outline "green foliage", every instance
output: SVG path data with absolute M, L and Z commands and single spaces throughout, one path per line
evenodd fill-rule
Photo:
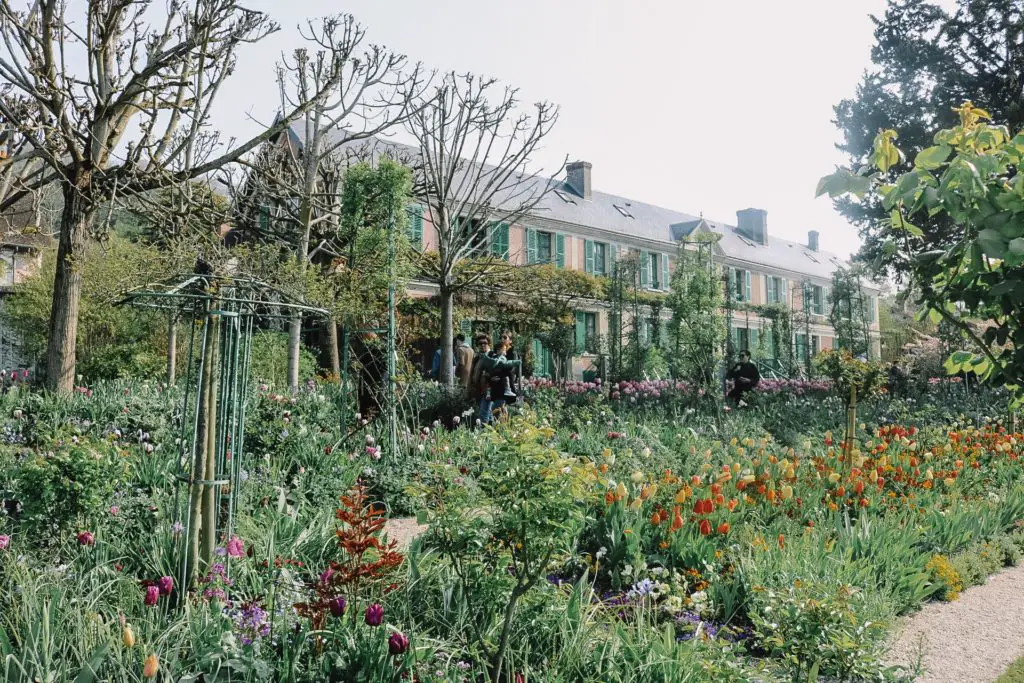
M 891 182 L 881 173 L 867 175 L 874 193 L 891 216 L 885 232 L 886 249 L 903 252 L 912 257 L 908 268 L 919 288 L 928 315 L 936 322 L 944 319 L 973 341 L 973 352 L 955 352 L 946 367 L 950 373 L 969 372 L 1016 393 L 1018 402 L 1024 398 L 1019 392 L 1024 382 L 1024 348 L 1016 344 L 1024 317 L 1020 308 L 1024 286 L 1024 234 L 1020 217 L 1024 212 L 1024 179 L 1015 171 L 1024 161 L 1024 133 L 1012 137 L 1007 127 L 985 123 L 991 116 L 968 101 L 956 109 L 960 124 L 935 133 L 935 144 L 950 148 L 946 154 L 928 151 L 915 167 Z M 909 220 L 943 214 L 955 227 L 953 243 L 935 250 Z M 823 178 L 818 192 L 840 197 L 853 189 L 835 175 Z M 885 156 L 884 147 L 891 146 L 895 133 L 887 130 L 876 137 L 877 156 Z M 970 318 L 987 320 L 986 330 L 979 334 L 970 325 Z M 884 163 L 876 166 L 884 173 Z
M 954 126 L 958 117 L 949 107 L 968 98 L 981 103 L 997 118 L 1015 130 L 1024 125 L 1024 113 L 1016 84 L 1016 70 L 1010 66 L 1024 57 L 1016 32 L 1022 21 L 1021 6 L 1011 0 L 958 0 L 946 3 L 916 0 L 892 0 L 876 21 L 872 62 L 853 96 L 835 106 L 836 122 L 845 138 L 841 148 L 849 156 L 848 173 L 858 185 L 859 192 L 868 192 L 868 179 L 852 173 L 870 163 L 873 153 L 873 138 L 879 130 L 895 128 L 906 156 L 889 174 L 906 172 L 915 158 L 925 167 L 941 162 L 943 145 L 933 139 L 934 130 Z M 835 203 L 846 218 L 858 226 L 864 241 L 861 254 L 893 276 L 912 276 L 912 253 L 887 247 L 888 230 L 883 224 L 890 214 L 878 195 L 870 194 L 862 200 L 840 196 Z M 946 249 L 957 242 L 961 231 L 956 221 L 941 213 L 915 217 L 923 232 L 920 251 Z M 927 148 L 932 150 L 922 158 L 918 153 Z
M 713 392 L 718 385 L 718 369 L 726 333 L 725 322 L 721 310 L 723 304 L 721 286 L 710 261 L 714 240 L 702 245 L 698 243 L 696 249 L 684 243 L 678 252 L 675 269 L 671 279 L 671 289 L 666 305 L 672 313 L 670 334 L 674 347 L 671 359 L 674 373 L 706 392 Z
M 853 357 L 848 350 L 827 350 L 820 353 L 814 358 L 815 372 L 831 380 L 834 393 L 847 405 L 851 404 L 851 392 L 855 392 L 856 400 L 859 403 L 865 399 L 874 395 L 883 384 L 885 376 L 883 368 L 878 362 L 861 360 Z
M 750 615 L 759 644 L 780 660 L 793 681 L 815 680 L 818 675 L 844 680 L 880 680 L 883 674 L 879 662 L 883 647 L 885 629 L 869 597 L 857 588 L 839 583 L 811 580 L 797 580 L 792 586 L 779 589 L 767 587 L 753 593 Z
M 833 281 L 829 293 L 829 320 L 835 332 L 835 340 L 837 348 L 849 351 L 853 356 L 868 358 L 871 353 L 871 340 L 868 301 L 861 282 L 863 275 L 860 268 L 849 269 L 839 268 L 833 274 Z
M 83 288 L 79 312 L 78 335 L 78 371 L 86 381 L 127 377 L 146 378 L 159 377 L 165 368 L 167 321 L 165 316 L 149 310 L 116 305 L 117 301 L 126 290 L 168 277 L 176 268 L 176 261 L 164 257 L 155 249 L 112 236 L 104 244 L 89 244 L 82 266 Z M 46 252 L 40 274 L 24 282 L 5 303 L 6 323 L 24 339 L 26 352 L 31 356 L 44 354 L 47 343 L 55 266 L 55 252 Z
M 51 542 L 50 531 L 59 533 L 78 528 L 89 529 L 105 511 L 116 487 L 124 482 L 128 471 L 122 455 L 105 443 L 93 443 L 75 438 L 74 442 L 65 444 L 46 454 L 38 454 L 28 458 L 10 472 L 16 494 L 22 503 L 24 519 L 30 536 L 40 543 Z
M 265 330 L 252 334 L 250 375 L 254 380 L 276 386 L 285 386 L 287 382 L 287 357 L 288 333 Z M 314 377 L 318 368 L 316 357 L 303 346 L 300 350 L 299 365 L 299 379 L 303 381 Z

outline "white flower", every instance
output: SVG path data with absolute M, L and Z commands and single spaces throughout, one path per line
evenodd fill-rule
M 602 558 L 607 554 L 607 548 L 603 547 L 599 548 L 596 554 L 596 559 L 600 560 Z

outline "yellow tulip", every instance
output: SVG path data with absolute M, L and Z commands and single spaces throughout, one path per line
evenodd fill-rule
M 951 478 L 945 478 L 944 480 L 944 484 L 948 487 L 952 487 L 955 483 L 955 479 L 950 477 Z
M 793 497 L 793 487 L 787 484 L 782 486 L 780 490 L 781 496 L 783 500 L 788 500 Z
M 123 630 L 122 641 L 125 647 L 130 648 L 134 647 L 136 641 L 135 636 L 130 626 L 126 625 Z
M 145 659 L 143 673 L 144 678 L 153 678 L 157 675 L 159 668 L 158 660 L 155 654 L 151 654 Z
M 619 482 L 616 488 L 616 496 L 621 499 L 623 499 L 629 494 L 623 482 Z
M 648 447 L 644 447 L 641 452 L 642 457 L 646 458 L 650 457 L 652 453 L 650 448 Z
M 732 471 L 737 474 L 741 471 L 741 467 L 740 463 L 736 462 L 735 462 L 732 467 Z
M 640 509 L 643 501 L 639 498 L 635 498 L 629 505 L 629 508 L 634 511 Z
M 602 452 L 602 457 L 606 459 L 608 459 L 612 458 L 612 450 L 609 448 L 605 448 Z
M 631 476 L 632 483 L 638 483 L 642 482 L 645 478 L 645 476 L 642 472 L 638 471 L 634 471 Z
M 795 478 L 795 472 L 794 467 L 790 466 L 786 468 L 784 474 L 785 478 L 790 479 Z
M 927 468 L 924 478 L 926 480 L 931 480 L 935 477 L 931 468 Z
M 828 479 L 830 483 L 837 483 L 840 479 L 840 474 L 836 472 L 833 472 L 828 475 Z
M 678 504 L 685 502 L 688 496 L 687 492 L 685 488 L 681 488 L 674 497 L 674 501 Z

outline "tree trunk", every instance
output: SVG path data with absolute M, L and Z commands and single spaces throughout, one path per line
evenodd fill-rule
M 209 398 L 207 404 L 207 421 L 205 455 L 206 461 L 205 465 L 206 481 L 203 494 L 202 513 L 202 530 L 203 536 L 201 552 L 204 566 L 209 566 L 215 555 L 216 546 L 217 494 L 218 486 L 210 482 L 218 478 L 217 465 L 217 437 L 219 369 L 220 341 L 220 315 L 211 318 L 212 350 L 210 356 L 210 376 L 208 382 Z
M 172 312 L 169 316 L 168 329 L 167 371 L 167 382 L 169 387 L 175 385 L 176 379 L 177 323 L 177 318 L 176 314 Z
M 289 320 L 289 342 L 287 362 L 287 380 L 290 391 L 295 394 L 298 390 L 299 374 L 299 363 L 301 347 L 302 317 L 300 313 L 294 313 Z
M 454 292 L 450 290 L 443 284 L 440 289 L 441 331 L 441 353 L 439 373 L 439 383 L 450 388 L 454 386 L 454 331 L 453 327 L 454 323 L 453 317 L 454 313 Z
M 203 513 L 204 480 L 209 479 L 206 469 L 207 461 L 206 449 L 208 448 L 210 426 L 209 419 L 209 404 L 213 398 L 212 385 L 214 350 L 213 343 L 214 333 L 213 316 L 207 315 L 205 322 L 204 337 L 202 353 L 202 371 L 199 379 L 199 398 L 196 410 L 198 415 L 193 452 L 193 463 L 191 475 L 189 503 L 187 563 L 183 581 L 186 587 L 190 585 L 200 558 L 200 538 Z
M 63 188 L 64 205 L 62 210 L 50 322 L 48 332 L 46 388 L 58 392 L 69 392 L 74 388 L 78 320 L 82 281 L 82 267 L 85 256 L 86 235 L 94 213 L 92 205 L 90 185 L 91 172 L 79 172 L 72 182 L 67 182 Z
M 339 351 L 339 339 L 337 323 L 332 319 L 327 322 L 327 337 L 328 355 L 332 377 L 336 383 L 341 383 L 341 363 Z

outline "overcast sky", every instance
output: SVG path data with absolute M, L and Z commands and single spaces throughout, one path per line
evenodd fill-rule
M 560 0 L 515 0 L 350 0 L 341 4 L 324 0 L 250 0 L 246 6 L 266 11 L 282 24 L 282 31 L 241 53 L 236 75 L 222 94 L 216 124 L 224 130 L 252 133 L 251 115 L 267 121 L 277 100 L 272 68 L 282 52 L 296 46 L 298 21 L 332 12 L 351 12 L 367 28 L 369 38 L 430 67 L 491 75 L 520 88 L 524 103 L 547 99 L 561 105 L 561 116 L 539 160 L 546 169 L 556 168 L 564 156 L 593 162 L 594 189 L 734 224 L 736 209 L 755 207 L 767 209 L 769 234 L 803 242 L 809 229 L 821 231 L 821 248 L 846 255 L 858 249 L 857 232 L 836 213 L 827 199 L 814 200 L 815 182 L 843 159 L 834 147 L 840 136 L 832 124 L 832 105 L 853 94 L 863 70 L 869 66 L 873 25 L 868 15 L 884 12 L 885 0 Z

